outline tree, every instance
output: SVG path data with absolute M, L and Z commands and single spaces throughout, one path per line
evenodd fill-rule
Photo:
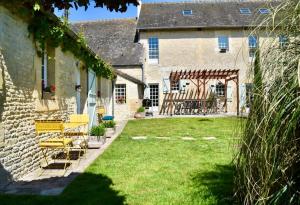
M 55 8 L 61 10 L 65 9 L 74 8 L 78 9 L 80 7 L 84 7 L 86 10 L 91 4 L 95 3 L 95 7 L 107 7 L 107 9 L 111 11 L 124 12 L 127 10 L 127 5 L 132 4 L 136 6 L 139 5 L 138 0 L 21 0 L 9 0 L 11 1 L 4 0 L 0 0 L 0 2 L 6 3 L 8 2 L 12 4 L 20 4 L 23 6 L 29 7 L 34 8 L 32 7 L 38 6 L 42 7 L 44 10 L 53 12 Z

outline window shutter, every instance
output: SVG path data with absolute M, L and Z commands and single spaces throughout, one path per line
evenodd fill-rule
M 233 94 L 232 91 L 232 87 L 229 85 L 227 85 L 227 102 L 232 102 L 233 97 L 232 94 Z
M 239 97 L 240 103 L 240 108 L 244 107 L 246 104 L 246 84 L 240 84 L 239 89 L 240 89 L 239 91 L 240 95 Z
M 210 90 L 212 93 L 216 93 L 216 86 L 212 84 L 211 86 L 210 84 Z
M 144 99 L 150 99 L 150 88 L 148 84 L 148 87 L 145 88 L 144 93 Z
M 170 82 L 169 78 L 163 78 L 163 93 L 169 93 L 170 89 Z

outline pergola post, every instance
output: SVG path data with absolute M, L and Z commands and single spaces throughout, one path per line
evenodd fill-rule
M 200 80 L 198 77 L 197 82 L 197 101 L 198 115 L 200 112 L 200 102 L 199 104 L 200 96 Z
M 228 83 L 227 79 L 225 79 L 225 83 L 224 87 L 225 91 L 225 102 L 224 103 L 225 111 L 227 114 L 228 109 L 227 108 L 227 89 Z
M 236 90 L 237 100 L 236 98 L 237 102 L 237 116 L 239 116 L 239 77 L 237 74 L 236 81 Z
M 173 106 L 173 97 L 172 88 L 172 84 L 173 80 L 171 78 L 170 80 L 170 104 L 171 102 L 170 111 L 170 116 L 172 116 Z
M 203 105 L 204 109 L 204 113 L 205 115 L 207 110 L 206 109 L 206 80 L 204 77 L 203 82 L 203 89 L 204 87 L 203 92 L 203 100 L 204 98 Z

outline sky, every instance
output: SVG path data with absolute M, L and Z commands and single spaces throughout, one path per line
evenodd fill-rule
M 111 12 L 105 8 L 95 8 L 92 4 L 86 11 L 82 8 L 78 8 L 78 11 L 74 8 L 70 9 L 69 21 L 71 22 L 90 21 L 101 19 L 125 18 L 132 18 L 136 17 L 137 10 L 135 6 L 131 5 L 130 5 L 125 13 L 115 12 Z M 159 2 L 174 2 L 183 1 L 181 0 L 143 0 L 142 2 L 148 3 Z M 63 11 L 60 11 L 56 10 L 55 13 L 59 18 L 63 15 Z

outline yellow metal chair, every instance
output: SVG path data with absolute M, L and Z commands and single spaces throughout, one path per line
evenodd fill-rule
M 39 142 L 39 146 L 42 150 L 43 156 L 48 166 L 50 164 L 49 163 L 47 159 L 47 154 L 49 149 L 54 150 L 63 150 L 63 151 L 66 155 L 66 159 L 64 167 L 64 171 L 66 171 L 67 165 L 70 161 L 70 155 L 69 157 L 70 148 L 72 145 L 72 139 L 68 138 L 65 138 L 64 133 L 63 135 L 64 130 L 63 121 L 59 120 L 36 120 L 35 123 L 36 132 Z M 55 134 L 55 133 L 59 136 L 55 137 L 51 137 L 47 139 L 39 139 L 40 134 L 44 134 L 47 133 L 51 133 Z M 42 163 L 41 166 L 42 168 Z
M 86 114 L 73 114 L 69 116 L 69 120 L 70 119 L 68 123 L 64 123 L 64 128 L 78 128 L 78 130 L 76 131 L 65 131 L 64 134 L 65 136 L 72 137 L 77 137 L 80 139 L 76 141 L 74 143 L 75 146 L 71 148 L 74 150 L 79 150 L 79 158 L 82 150 L 85 154 L 88 146 L 88 132 L 89 116 Z

